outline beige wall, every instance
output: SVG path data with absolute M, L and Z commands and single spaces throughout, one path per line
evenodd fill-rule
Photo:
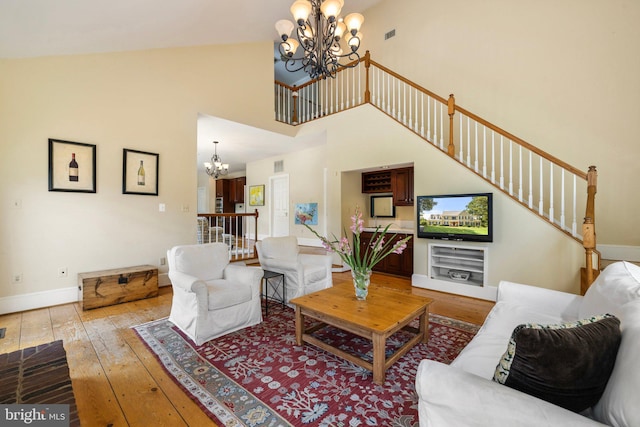
M 240 46 L 215 46 L 119 53 L 8 60 L 0 60 L 0 182 L 0 298 L 63 289 L 73 294 L 77 273 L 142 264 L 157 264 L 172 245 L 195 242 L 195 221 L 197 189 L 196 164 L 196 122 L 198 113 L 205 113 L 276 131 L 285 128 L 273 121 L 272 48 L 270 42 Z M 49 192 L 47 187 L 48 137 L 97 145 L 97 194 Z M 122 148 L 159 153 L 159 196 L 122 195 Z M 11 276 L 18 273 L 24 274 L 22 284 L 11 284 Z M 59 267 L 68 268 L 68 278 L 58 278 Z M 12 304 L 11 300 L 0 300 L 0 311 Z M 166 212 L 159 213 L 158 203 L 166 203 Z M 224 64 L 234 64 L 235 72 L 229 73 Z M 56 295 L 44 296 L 55 303 Z
M 265 206 L 259 206 L 253 207 L 246 204 L 247 212 L 259 211 L 258 226 L 258 237 L 262 238 L 271 235 L 270 212 L 270 205 L 271 193 L 268 179 L 277 175 L 286 174 L 289 178 L 289 226 L 290 234 L 301 238 L 312 237 L 311 233 L 302 226 L 294 224 L 294 211 L 296 203 L 308 203 L 317 202 L 319 210 L 319 226 L 323 229 L 327 226 L 323 213 L 325 209 L 324 197 L 325 193 L 324 185 L 325 179 L 325 172 L 328 162 L 326 151 L 326 144 L 308 149 L 304 149 L 283 155 L 267 158 L 247 164 L 247 187 L 255 185 L 265 185 Z M 324 131 L 304 137 L 300 137 L 296 144 L 303 143 L 310 138 L 321 140 L 326 140 Z M 283 161 L 283 172 L 274 173 L 274 161 Z
M 386 0 L 366 11 L 363 47 L 370 50 L 373 59 L 442 96 L 454 93 L 458 104 L 584 171 L 591 165 L 598 166 L 597 222 L 599 243 L 640 246 L 640 233 L 631 233 L 619 224 L 633 224 L 640 209 L 640 198 L 635 197 L 639 183 L 640 133 L 640 106 L 640 54 L 640 2 L 627 0 L 585 0 L 518 2 L 505 0 L 471 1 L 404 0 L 400 2 Z M 396 29 L 396 37 L 384 41 L 384 32 Z

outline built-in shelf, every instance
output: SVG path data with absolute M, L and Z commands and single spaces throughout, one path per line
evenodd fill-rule
M 362 173 L 362 193 L 377 193 L 392 192 L 391 170 L 385 170 L 384 171 L 370 172 Z
M 487 254 L 488 248 L 484 247 L 470 246 L 464 246 L 448 244 L 429 244 L 428 250 L 429 266 L 429 270 L 428 274 L 431 279 L 470 285 L 475 286 L 486 286 L 487 258 Z

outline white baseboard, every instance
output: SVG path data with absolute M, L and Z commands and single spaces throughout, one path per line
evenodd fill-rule
M 38 292 L 0 298 L 0 315 L 5 314 L 37 309 L 71 303 L 79 302 L 79 292 L 77 286 L 53 290 Z M 158 276 L 158 287 L 170 286 L 171 284 L 167 273 L 160 273 Z
M 343 263 L 343 265 L 339 267 L 335 266 L 332 267 L 332 272 L 340 273 L 344 272 L 351 271 L 351 269 L 348 265 L 344 265 Z
M 323 247 L 321 240 L 316 238 L 302 238 L 298 237 L 297 240 L 298 240 L 298 244 L 302 246 L 317 247 Z
M 432 279 L 425 275 L 417 274 L 412 274 L 412 286 L 443 292 L 466 296 L 481 299 L 492 301 L 496 301 L 497 297 L 497 287 L 493 286 L 477 286 Z
M 607 245 L 597 245 L 597 249 L 601 252 L 603 259 L 612 260 L 621 260 L 637 262 L 640 261 L 640 246 Z
M 64 304 L 73 303 L 78 301 L 79 295 L 77 286 L 53 290 L 38 292 L 0 298 L 0 314 L 3 314 L 19 312 L 47 307 Z
M 297 237 L 297 239 L 298 245 L 302 246 L 319 247 L 323 247 L 321 240 L 317 238 L 309 238 Z M 272 236 L 266 235 L 260 235 L 259 237 L 258 235 L 258 240 L 262 240 L 265 238 L 270 237 Z
M 159 273 L 158 276 L 158 285 L 159 287 L 170 286 L 171 284 L 171 282 L 168 276 L 168 273 Z

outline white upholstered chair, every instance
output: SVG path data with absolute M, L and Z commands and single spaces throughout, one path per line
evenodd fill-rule
M 167 252 L 169 275 L 173 288 L 173 299 L 169 320 L 179 328 L 198 345 L 215 338 L 240 329 L 260 323 L 262 320 L 260 286 L 263 273 L 259 267 L 248 267 L 243 264 L 229 264 L 228 246 L 223 243 L 211 243 L 207 244 L 176 246 Z
M 291 299 L 327 288 L 332 287 L 332 259 L 330 255 L 312 254 L 300 254 L 296 236 L 286 236 L 284 237 L 268 237 L 256 242 L 256 247 L 261 267 L 266 270 L 283 273 L 285 277 L 286 293 L 286 301 L 288 304 Z

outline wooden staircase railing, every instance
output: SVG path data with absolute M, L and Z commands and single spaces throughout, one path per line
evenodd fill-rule
M 229 248 L 229 259 L 232 261 L 250 260 L 258 257 L 255 251 L 255 243 L 257 239 L 257 225 L 259 214 L 258 209 L 251 213 L 199 213 L 197 225 L 197 241 L 199 244 L 219 242 L 226 243 Z
M 300 86 L 291 86 L 275 81 L 275 119 L 292 125 L 297 125 L 364 104 L 370 104 L 461 164 L 564 233 L 583 244 L 586 254 L 586 264 L 581 287 L 583 292 L 595 278 L 600 266 L 600 253 L 596 250 L 595 231 L 595 216 L 596 170 L 592 165 L 587 173 L 561 160 L 457 105 L 453 93 L 446 99 L 414 83 L 371 59 L 369 51 L 360 60 L 350 63 L 355 67 L 341 69 L 334 79 L 312 80 Z M 583 218 L 578 206 L 587 206 Z M 598 257 L 594 263 L 593 254 Z

